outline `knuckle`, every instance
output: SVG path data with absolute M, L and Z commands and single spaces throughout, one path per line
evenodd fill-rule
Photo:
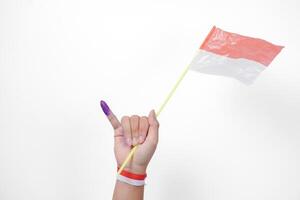
M 122 122 L 130 120 L 129 119 L 129 117 L 127 116 L 123 116 L 121 119 Z
M 160 127 L 160 123 L 158 121 L 154 121 L 153 124 L 154 127 L 159 128 Z
M 148 121 L 148 117 L 144 116 L 142 116 L 141 119 L 144 119 L 142 120 Z
M 149 124 L 147 118 L 143 117 L 140 118 L 140 123 L 145 126 L 147 126 Z
M 135 120 L 139 119 L 139 116 L 137 115 L 132 115 L 130 118 L 133 120 Z
M 148 128 L 144 126 L 145 127 L 140 127 L 139 131 L 141 135 L 146 135 L 148 130 Z

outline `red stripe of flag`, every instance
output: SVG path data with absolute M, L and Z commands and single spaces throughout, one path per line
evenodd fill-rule
M 214 53 L 219 55 L 228 57 L 233 58 L 242 58 L 250 60 L 255 61 L 264 65 L 264 66 L 268 66 L 276 56 L 281 50 L 284 46 L 278 46 L 264 40 L 256 38 L 249 37 L 237 34 L 224 31 L 214 26 L 210 32 L 201 46 L 200 49 Z

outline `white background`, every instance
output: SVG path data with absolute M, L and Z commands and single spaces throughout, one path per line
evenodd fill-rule
M 89 1 L 59 0 L 51 1 L 29 0 L 0 0 L 0 200 L 95 200 L 111 198 L 115 180 L 116 166 L 114 159 L 112 130 L 99 105 L 100 98 L 106 100 L 116 115 L 147 114 L 151 108 L 157 109 L 183 69 L 190 61 L 193 54 L 214 24 L 227 31 L 265 39 L 285 47 L 268 69 L 263 72 L 254 85 L 247 87 L 232 79 L 202 74 L 190 71 L 159 118 L 161 124 L 159 147 L 149 167 L 145 196 L 146 200 L 179 199 L 226 200 L 299 200 L 300 196 L 300 50 L 300 8 L 298 0 L 270 1 L 252 0 L 245 1 L 235 0 L 217 1 L 213 0 L 157 1 Z

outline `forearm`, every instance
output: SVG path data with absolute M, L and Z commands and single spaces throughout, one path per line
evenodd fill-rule
M 127 184 L 117 180 L 115 186 L 113 197 L 113 200 L 143 200 L 144 190 L 144 186 L 135 186 Z

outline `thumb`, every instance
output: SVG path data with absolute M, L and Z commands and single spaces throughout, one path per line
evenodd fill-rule
M 100 103 L 100 105 L 104 113 L 107 117 L 111 124 L 114 130 L 115 130 L 120 127 L 121 127 L 121 123 L 120 122 L 117 118 L 113 113 L 105 101 L 101 100 Z
M 149 127 L 148 134 L 146 140 L 146 142 L 148 142 L 156 145 L 158 142 L 158 135 L 159 123 L 156 117 L 155 111 L 153 110 L 151 110 L 148 116 Z
M 105 101 L 101 100 L 100 103 L 100 105 L 104 113 L 107 117 L 111 124 L 114 130 L 114 140 L 115 144 L 123 144 L 124 142 L 124 132 L 120 122 L 116 116 L 113 113 Z

